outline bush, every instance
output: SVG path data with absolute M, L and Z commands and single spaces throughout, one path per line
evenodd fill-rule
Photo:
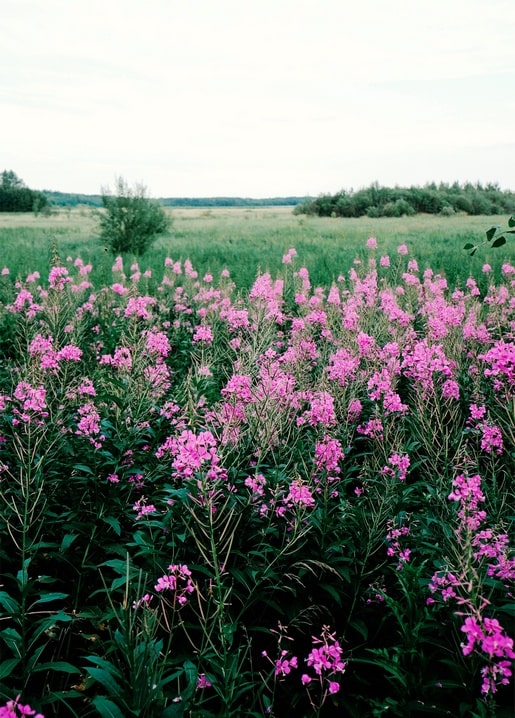
M 370 218 L 376 218 L 381 217 L 383 213 L 381 207 L 375 206 L 369 206 L 366 211 L 366 215 Z
M 170 221 L 165 211 L 158 203 L 147 196 L 146 188 L 142 185 L 138 184 L 131 188 L 121 177 L 116 180 L 116 191 L 114 195 L 107 189 L 102 189 L 102 201 L 105 212 L 99 213 L 100 231 L 100 240 L 112 254 L 127 253 L 132 253 L 138 256 L 144 254 L 159 235 L 165 233 L 170 228 Z
M 449 217 L 454 215 L 456 213 L 455 212 L 452 206 L 448 204 L 447 204 L 442 207 L 442 208 L 439 215 Z

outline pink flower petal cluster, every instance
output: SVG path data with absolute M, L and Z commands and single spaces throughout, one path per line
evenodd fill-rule
M 168 567 L 168 573 L 158 578 L 155 588 L 156 592 L 160 593 L 164 591 L 170 591 L 174 593 L 174 599 L 181 606 L 187 603 L 189 596 L 195 591 L 195 587 L 191 578 L 191 572 L 187 565 L 183 564 L 170 564 Z
M 4 706 L 0 706 L 0 718 L 20 718 L 23 716 L 32 716 L 35 718 L 44 718 L 43 714 L 37 712 L 28 704 L 24 704 L 20 703 L 20 694 L 13 700 L 9 700 Z

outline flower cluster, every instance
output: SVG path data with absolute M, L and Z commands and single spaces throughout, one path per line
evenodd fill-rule
M 434 574 L 429 584 L 429 589 L 433 594 L 440 592 L 443 602 L 455 601 L 460 607 L 457 615 L 466 616 L 460 630 L 466 634 L 467 640 L 462 646 L 463 655 L 467 656 L 473 652 L 479 653 L 488 661 L 481 671 L 483 679 L 481 690 L 483 694 L 496 693 L 498 685 L 507 685 L 512 674 L 509 661 L 514 660 L 513 639 L 506 635 L 498 619 L 486 616 L 483 612 L 489 601 L 480 595 L 476 597 L 473 588 L 480 589 L 474 585 L 478 580 L 478 572 L 483 562 L 487 561 L 487 576 L 499 578 L 509 583 L 515 578 L 515 558 L 510 558 L 508 552 L 508 537 L 504 534 L 497 534 L 491 529 L 478 530 L 486 518 L 486 512 L 478 507 L 486 500 L 481 488 L 481 477 L 477 475 L 459 474 L 453 482 L 453 489 L 447 498 L 460 504 L 458 514 L 459 522 L 456 532 L 458 543 L 465 556 L 470 548 L 474 566 L 470 567 L 471 575 L 467 574 L 468 566 L 464 567 L 460 576 L 448 570 Z M 483 414 L 478 410 L 474 409 L 474 413 Z M 428 603 L 434 602 L 430 597 Z
M 20 718 L 23 716 L 32 716 L 35 718 L 44 718 L 44 715 L 31 708 L 30 704 L 24 704 L 20 703 L 20 694 L 13 700 L 9 700 L 4 706 L 0 706 L 0 718 Z
M 346 664 L 342 658 L 343 650 L 328 626 L 323 626 L 320 638 L 312 636 L 313 647 L 306 660 L 306 665 L 314 671 L 315 676 L 307 672 L 303 674 L 301 678 L 302 684 L 309 688 L 311 683 L 317 679 L 323 690 L 331 694 L 337 693 L 340 689 L 339 676 L 345 672 Z
M 187 565 L 181 564 L 171 564 L 167 567 L 169 573 L 159 577 L 155 586 L 155 591 L 159 593 L 166 591 L 171 591 L 174 595 L 174 600 L 181 606 L 187 603 L 189 596 L 196 590 L 191 578 L 191 572 Z

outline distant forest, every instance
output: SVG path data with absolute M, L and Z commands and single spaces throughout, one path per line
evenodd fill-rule
M 32 190 L 26 186 L 24 182 L 11 170 L 5 170 L 0 173 L 0 212 L 33 212 L 37 214 L 40 212 L 47 213 L 49 210 L 49 201 L 45 194 L 39 191 Z
M 323 194 L 314 199 L 310 199 L 300 202 L 294 209 L 294 214 L 301 214 L 334 217 L 395 217 L 408 216 L 422 213 L 446 215 L 450 216 L 456 213 L 465 213 L 471 215 L 515 214 L 515 192 L 502 190 L 495 184 L 484 185 L 468 183 L 462 184 L 456 183 L 450 185 L 430 183 L 423 186 L 399 187 L 389 188 L 374 184 L 367 188 L 356 191 L 341 191 L 333 195 Z
M 479 215 L 515 214 L 515 192 L 501 189 L 497 184 L 456 184 L 430 183 L 423 186 L 397 187 L 383 187 L 377 184 L 358 190 L 342 190 L 334 194 L 322 194 L 317 197 L 295 196 L 262 198 L 228 197 L 193 197 L 159 198 L 159 203 L 166 207 L 196 207 L 201 208 L 236 207 L 292 206 L 295 214 L 301 214 L 334 217 L 395 217 L 415 215 L 421 213 L 447 215 L 458 213 Z M 51 191 L 43 191 L 52 206 L 71 207 L 79 205 L 102 207 L 102 195 L 75 194 Z
M 475 215 L 515 214 L 515 192 L 501 189 L 497 184 L 463 183 L 454 184 L 430 183 L 423 186 L 397 187 L 383 187 L 376 183 L 360 190 L 342 190 L 334 194 L 322 194 L 317 197 L 297 196 L 254 198 L 217 196 L 213 197 L 179 197 L 159 198 L 158 202 L 165 207 L 195 207 L 199 208 L 240 207 L 292 206 L 294 214 L 314 215 L 324 217 L 393 217 L 408 216 L 422 213 L 446 215 L 450 216 L 456 213 Z M 44 190 L 40 191 L 29 189 L 21 179 L 11 170 L 4 170 L 0 175 L 0 212 L 21 212 L 50 213 L 53 207 L 66 207 L 87 206 L 96 208 L 103 206 L 102 194 L 83 194 Z
M 289 196 L 258 199 L 238 197 L 208 197 L 200 198 L 190 197 L 168 198 L 159 198 L 158 202 L 165 207 L 251 207 L 276 206 L 295 206 L 301 203 L 310 201 L 314 198 L 308 197 Z M 97 207 L 102 207 L 102 195 L 75 194 L 44 190 L 45 195 L 52 205 L 60 207 L 73 207 L 79 205 Z

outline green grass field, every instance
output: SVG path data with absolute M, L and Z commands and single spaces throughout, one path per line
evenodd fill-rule
M 515 253 L 512 242 L 497 250 L 482 247 L 472 259 L 463 249 L 464 243 L 482 241 L 486 230 L 493 225 L 505 226 L 507 217 L 464 216 L 442 217 L 432 215 L 398 218 L 372 218 L 341 219 L 294 216 L 291 207 L 257 208 L 175 209 L 172 213 L 173 222 L 170 234 L 160 238 L 140 262 L 140 269 L 151 269 L 159 275 L 166 256 L 180 261 L 189 258 L 200 274 L 208 272 L 216 277 L 223 268 L 228 268 L 238 287 L 247 288 L 252 284 L 258 271 L 275 273 L 280 267 L 283 253 L 294 246 L 298 253 L 298 266 L 308 266 L 313 283 L 326 286 L 349 269 L 355 257 L 366 257 L 365 242 L 370 235 L 377 237 L 379 247 L 376 253 L 395 255 L 398 244 L 406 244 L 422 270 L 427 266 L 445 275 L 451 284 L 463 283 L 469 275 L 479 278 L 484 262 L 491 264 L 497 278 L 503 262 L 512 260 Z M 0 264 L 16 276 L 37 270 L 43 275 L 48 272 L 55 250 L 63 263 L 69 256 L 93 263 L 95 280 L 109 279 L 112 258 L 103 249 L 97 238 L 97 222 L 91 209 L 61 210 L 47 218 L 30 214 L 0 214 Z

